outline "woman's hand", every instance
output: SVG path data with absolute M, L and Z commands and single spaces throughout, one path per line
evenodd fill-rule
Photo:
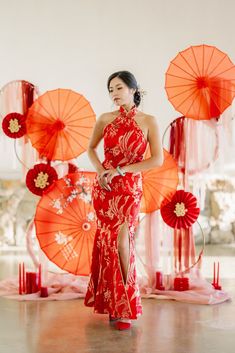
M 99 173 L 98 180 L 100 179 L 102 184 L 110 191 L 111 189 L 110 185 L 107 185 L 112 182 L 113 177 L 117 176 L 119 175 L 117 171 L 115 170 L 117 169 L 111 169 L 107 170 L 104 170 L 100 175 Z
M 108 185 L 107 176 L 105 175 L 107 171 L 108 170 L 103 169 L 98 171 L 97 170 L 98 178 L 98 182 L 101 187 L 102 188 L 108 191 L 111 191 L 111 187 Z

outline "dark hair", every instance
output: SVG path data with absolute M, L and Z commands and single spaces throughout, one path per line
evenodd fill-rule
M 138 85 L 136 79 L 134 75 L 128 71 L 118 71 L 109 76 L 107 83 L 107 87 L 109 91 L 110 81 L 116 77 L 120 78 L 128 87 L 136 90 L 134 94 L 134 102 L 137 107 L 138 107 L 141 101 L 141 95 L 138 89 Z

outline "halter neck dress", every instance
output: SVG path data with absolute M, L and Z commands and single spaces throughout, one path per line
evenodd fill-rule
M 115 176 L 110 184 L 112 191 L 107 191 L 100 186 L 96 177 L 93 186 L 92 195 L 94 208 L 96 212 L 97 220 L 97 229 L 94 242 L 92 257 L 91 274 L 85 299 L 85 306 L 93 306 L 96 313 L 111 314 L 113 317 L 135 319 L 142 313 L 141 301 L 137 281 L 135 261 L 135 246 L 134 242 L 142 193 L 142 176 L 139 171 L 138 173 L 126 173 L 125 176 Z M 105 126 L 103 133 L 104 143 L 104 152 L 105 158 L 102 164 L 105 169 L 111 169 L 136 163 L 142 161 L 147 145 L 147 141 L 142 130 L 135 120 L 135 116 L 137 111 L 135 106 L 128 112 L 122 107 L 120 107 L 119 114 L 112 122 Z M 129 263 L 126 281 L 124 283 L 118 249 L 118 236 L 120 228 L 125 222 L 129 232 Z

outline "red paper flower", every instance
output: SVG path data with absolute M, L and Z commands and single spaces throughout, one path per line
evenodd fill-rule
M 26 176 L 26 184 L 28 188 L 33 194 L 41 196 L 52 184 L 53 182 L 54 181 L 58 179 L 58 176 L 54 168 L 52 167 L 48 164 L 41 163 L 36 165 L 31 169 L 29 170 Z
M 68 163 L 68 174 L 77 172 L 78 171 L 78 167 L 74 164 L 72 163 Z
M 197 206 L 197 200 L 195 196 L 191 193 L 183 190 L 178 190 L 174 195 L 171 201 L 167 203 L 163 203 L 161 207 L 161 213 L 162 217 L 166 224 L 173 228 L 177 228 L 178 229 L 183 228 L 185 229 L 190 227 L 197 219 L 199 215 L 200 210 Z
M 19 138 L 26 134 L 26 117 L 22 114 L 14 112 L 5 116 L 2 122 L 2 128 L 4 132 L 8 137 L 16 139 L 17 138 Z

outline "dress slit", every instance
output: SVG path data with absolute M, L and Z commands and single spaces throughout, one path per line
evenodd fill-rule
M 126 221 L 124 221 L 120 226 L 118 231 L 117 238 L 117 247 L 119 262 L 122 274 L 123 279 L 123 283 L 125 287 L 126 286 L 128 281 L 128 276 L 130 265 L 130 255 L 131 247 L 130 240 L 129 223 Z M 120 228 L 122 232 L 122 226 L 125 226 L 127 234 L 128 242 L 128 259 L 127 268 L 123 269 L 123 266 L 121 258 L 119 249 L 120 233 Z M 123 271 L 126 271 L 126 277 L 124 281 L 124 276 Z

